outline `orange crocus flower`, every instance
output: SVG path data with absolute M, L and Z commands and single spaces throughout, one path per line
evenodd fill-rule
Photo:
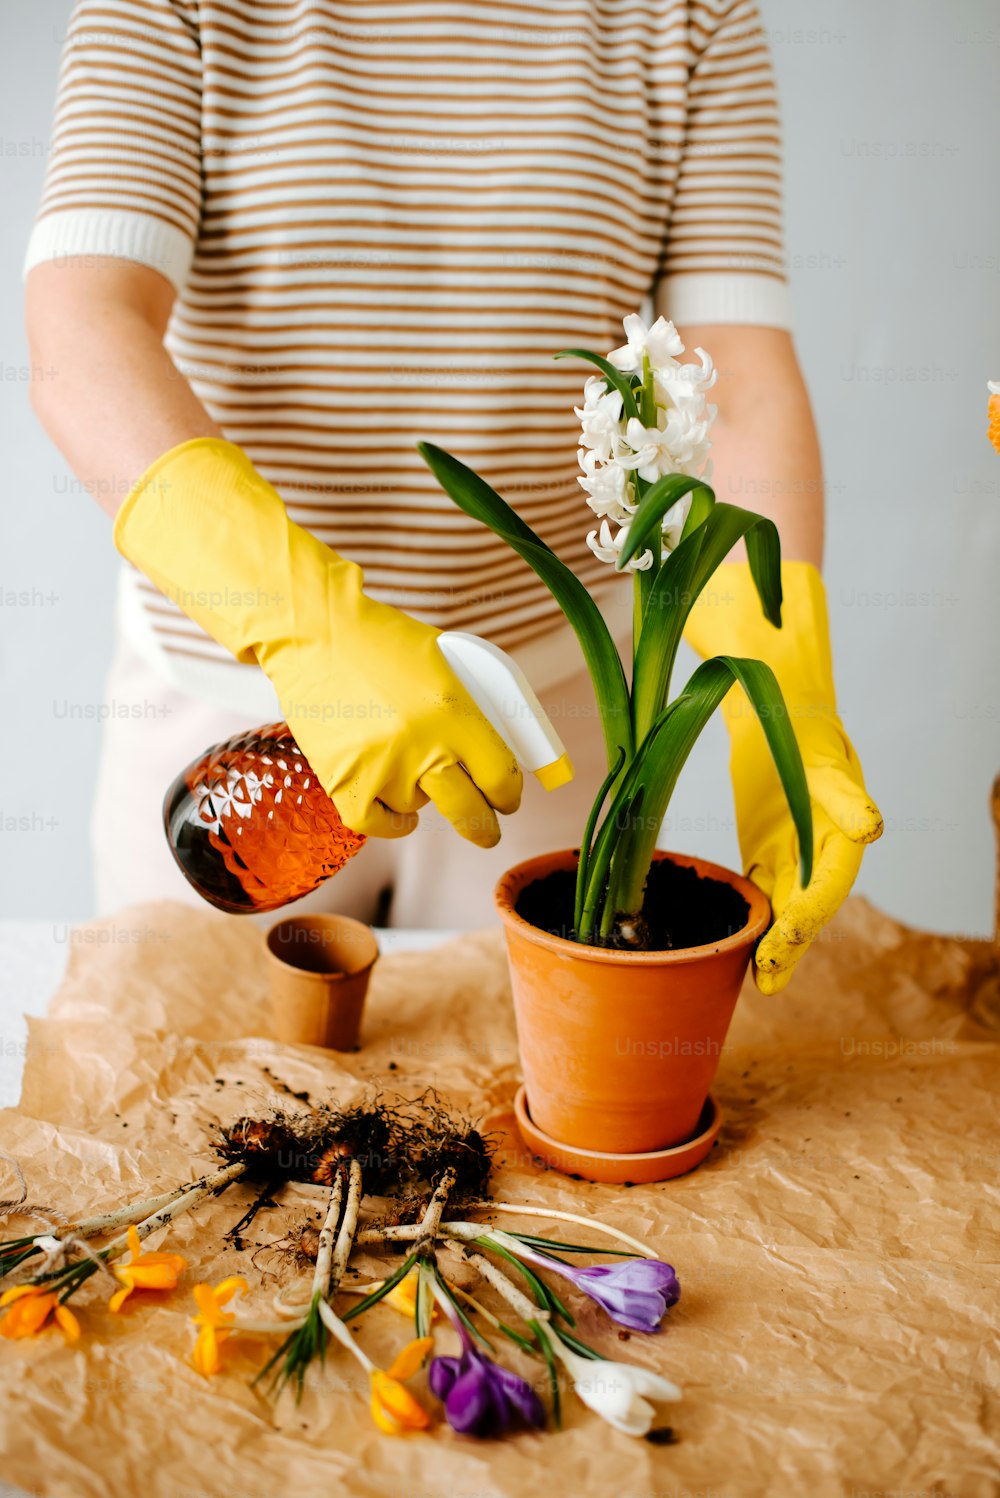
M 412 1319 L 415 1315 L 419 1275 L 415 1268 L 384 1297 L 385 1304 Z M 431 1321 L 437 1319 L 440 1313 L 436 1303 L 432 1304 Z
M 0 1294 L 0 1307 L 7 1308 L 0 1324 L 0 1335 L 11 1340 L 35 1336 L 50 1324 L 58 1325 L 68 1343 L 77 1341 L 81 1334 L 78 1320 L 68 1307 L 59 1303 L 58 1294 L 42 1285 L 21 1285 L 9 1289 Z
M 1000 382 L 988 382 L 988 387 L 990 394 L 988 405 L 988 437 L 995 450 L 1000 454 Z
M 221 1345 L 232 1333 L 236 1314 L 222 1309 L 238 1291 L 243 1296 L 249 1291 L 246 1280 L 238 1275 L 225 1279 L 213 1288 L 203 1282 L 195 1286 L 193 1292 L 198 1308 L 198 1314 L 192 1320 L 199 1329 L 192 1357 L 193 1367 L 204 1377 L 209 1377 L 219 1372 L 221 1365 Z
M 387 1371 L 373 1369 L 371 1373 L 371 1410 L 374 1421 L 383 1433 L 395 1435 L 408 1431 L 426 1429 L 430 1424 L 430 1416 L 403 1384 L 402 1380 L 411 1377 L 422 1365 L 433 1346 L 433 1338 L 426 1337 L 412 1341 L 403 1348 Z
M 172 1252 L 143 1251 L 137 1230 L 134 1225 L 128 1228 L 128 1245 L 131 1257 L 128 1264 L 112 1265 L 112 1271 L 122 1287 L 111 1296 L 108 1309 L 116 1313 L 134 1289 L 173 1290 L 188 1262 L 181 1256 Z

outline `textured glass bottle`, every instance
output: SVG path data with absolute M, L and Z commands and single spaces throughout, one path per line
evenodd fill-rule
M 175 860 L 190 884 L 211 904 L 229 913 L 267 912 L 298 899 L 343 867 L 365 842 L 365 837 L 346 828 L 297 745 L 286 723 L 281 722 L 244 733 L 208 750 L 178 775 L 165 796 L 163 811 L 165 832 Z

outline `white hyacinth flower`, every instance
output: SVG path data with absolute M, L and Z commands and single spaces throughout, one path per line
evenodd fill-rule
M 669 366 L 684 350 L 684 346 L 673 324 L 660 316 L 648 330 L 640 316 L 632 313 L 622 321 L 628 342 L 608 355 L 609 361 L 624 372 L 642 374 L 644 366 L 644 355 L 648 354 L 650 363 L 653 369 Z
M 662 1376 L 642 1367 L 606 1360 L 591 1360 L 571 1351 L 557 1335 L 551 1339 L 553 1351 L 563 1363 L 574 1382 L 575 1392 L 586 1405 L 619 1431 L 627 1435 L 644 1437 L 651 1428 L 656 1413 L 652 1402 L 676 1402 L 682 1398 L 682 1390 Z
M 622 395 L 616 390 L 608 391 L 602 377 L 591 377 L 585 383 L 585 402 L 583 408 L 573 408 L 582 424 L 582 440 L 585 447 L 593 451 L 600 461 L 605 462 L 613 457 L 621 440 Z
M 627 523 L 621 526 L 617 533 L 613 535 L 607 519 L 601 521 L 600 531 L 595 530 L 588 533 L 587 542 L 591 549 L 600 560 L 613 564 L 617 564 L 621 550 L 627 538 L 629 527 Z M 627 564 L 627 570 L 636 571 L 647 571 L 652 565 L 653 553 L 647 548 Z
M 628 343 L 610 353 L 609 360 L 625 375 L 651 376 L 656 425 L 647 425 L 638 417 L 626 418 L 622 394 L 597 375 L 586 380 L 583 406 L 575 409 L 581 422 L 580 481 L 592 510 L 603 523 L 588 535 L 588 545 L 601 560 L 616 564 L 638 501 L 637 477 L 648 484 L 673 473 L 707 480 L 711 473 L 709 432 L 717 410 L 706 399 L 718 376 L 706 351 L 697 348 L 698 363 L 680 363 L 677 356 L 686 350 L 673 324 L 660 317 L 648 329 L 640 316 L 632 315 L 623 320 Z M 662 521 L 661 537 L 663 557 L 678 545 L 690 504 L 690 497 L 672 508 Z M 628 564 L 629 571 L 646 571 L 653 565 L 653 552 L 648 550 Z M 613 523 L 621 527 L 617 534 L 611 528 Z
M 584 475 L 577 480 L 588 494 L 588 504 L 598 517 L 607 517 L 619 522 L 624 522 L 635 509 L 627 472 L 620 463 L 601 464 L 595 453 L 581 449 L 577 455 Z

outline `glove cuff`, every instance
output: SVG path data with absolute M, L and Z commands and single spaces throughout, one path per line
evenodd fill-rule
M 243 663 L 262 663 L 299 632 L 316 634 L 316 621 L 304 616 L 319 611 L 326 615 L 332 573 L 351 595 L 361 592 L 361 571 L 289 521 L 282 499 L 238 446 L 218 438 L 199 438 L 170 449 L 145 472 L 127 496 L 114 525 L 114 545 L 169 599 Z

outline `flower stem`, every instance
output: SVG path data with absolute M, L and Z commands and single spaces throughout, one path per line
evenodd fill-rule
M 476 1210 L 507 1212 L 519 1215 L 540 1217 L 544 1219 L 565 1221 L 592 1228 L 629 1245 L 637 1254 L 647 1258 L 657 1258 L 656 1251 L 623 1231 L 592 1217 L 562 1210 L 523 1205 L 500 1201 L 486 1200 L 474 1204 Z
M 550 1315 L 548 1310 L 537 1307 L 509 1278 L 506 1274 L 481 1254 L 467 1249 L 466 1255 L 467 1261 L 476 1268 L 482 1277 L 499 1293 L 524 1321 L 529 1323 L 533 1320 L 549 1321 Z
M 348 1192 L 333 1258 L 332 1268 L 324 1294 L 325 1299 L 332 1301 L 336 1295 L 353 1248 L 363 1191 L 363 1182 L 361 1166 L 357 1160 L 352 1158 L 350 1165 Z
M 134 1225 L 140 1242 L 165 1225 L 191 1210 L 207 1197 L 225 1188 L 244 1174 L 247 1168 L 245 1161 L 229 1165 L 202 1179 Z M 124 1233 L 100 1250 L 100 1257 L 106 1261 L 121 1256 L 128 1247 L 128 1235 Z
M 140 1241 L 197 1205 L 207 1196 L 222 1190 L 246 1172 L 246 1163 L 240 1162 L 230 1165 L 186 1188 L 181 1195 L 170 1194 L 172 1199 L 139 1222 L 133 1225 Z M 94 1273 L 107 1270 L 108 1263 L 122 1256 L 129 1248 L 128 1233 L 119 1236 L 87 1258 L 68 1266 L 28 1280 L 29 1284 L 44 1283 L 59 1294 L 60 1302 L 65 1303 Z
M 136 1223 L 146 1216 L 179 1199 L 191 1190 L 191 1182 L 169 1191 L 141 1201 L 130 1203 L 115 1211 L 82 1219 L 74 1223 L 60 1224 L 52 1237 L 67 1241 L 67 1248 L 71 1239 L 88 1240 L 120 1227 Z M 0 1244 L 0 1278 L 11 1272 L 28 1259 L 42 1252 L 38 1239 L 46 1235 L 38 1234 Z
M 421 1246 L 426 1238 L 431 1246 L 439 1231 L 444 1208 L 456 1180 L 456 1171 L 449 1167 L 444 1173 L 441 1180 L 433 1193 L 420 1225 L 420 1236 L 417 1243 Z
M 184 1196 L 192 1189 L 189 1182 L 169 1191 L 142 1201 L 130 1203 L 118 1210 L 84 1219 L 62 1231 L 81 1238 L 90 1238 L 139 1221 Z
M 333 1183 L 327 1213 L 320 1233 L 312 1286 L 312 1296 L 318 1295 L 325 1296 L 329 1285 L 332 1265 L 336 1230 L 340 1217 L 343 1194 L 343 1182 L 342 1177 L 338 1172 Z

